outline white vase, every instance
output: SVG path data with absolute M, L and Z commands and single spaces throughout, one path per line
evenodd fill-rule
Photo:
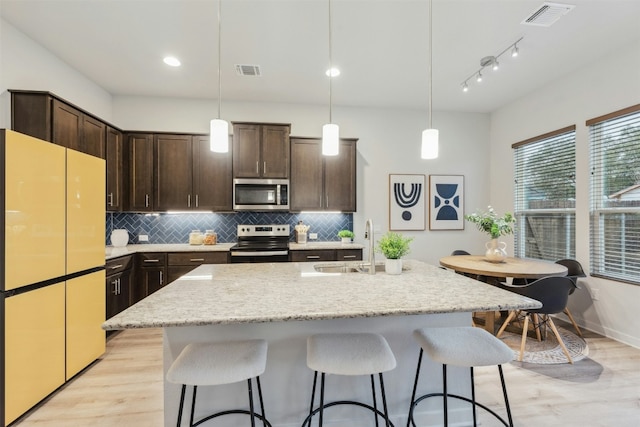
M 485 259 L 490 262 L 501 263 L 499 262 L 504 262 L 507 256 L 506 249 L 506 242 L 499 242 L 497 238 L 495 238 L 485 244 L 487 250 L 485 254 Z
M 385 272 L 388 274 L 393 275 L 397 275 L 401 274 L 402 270 L 402 259 L 386 259 L 385 262 Z
M 127 229 L 113 229 L 110 236 L 111 244 L 115 247 L 125 247 L 128 243 L 129 239 L 129 235 Z

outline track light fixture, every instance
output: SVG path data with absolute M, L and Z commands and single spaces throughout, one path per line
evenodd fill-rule
M 511 56 L 515 58 L 519 55 L 519 50 L 517 44 L 522 41 L 524 37 L 521 37 L 495 56 L 489 56 L 483 57 L 480 61 L 480 69 L 476 71 L 464 80 L 462 84 L 461 84 L 463 92 L 467 92 L 469 89 L 468 84 L 468 80 L 476 76 L 476 80 L 479 84 L 483 79 L 482 71 L 489 66 L 494 72 L 498 70 L 500 65 L 498 59 L 504 54 L 511 49 Z

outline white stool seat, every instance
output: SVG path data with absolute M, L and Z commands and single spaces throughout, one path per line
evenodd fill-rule
M 318 334 L 308 337 L 307 344 L 307 364 L 310 369 L 320 372 L 339 375 L 370 375 L 388 371 L 396 368 L 396 360 L 386 340 L 381 335 L 372 333 L 338 333 L 336 334 Z
M 467 367 L 500 365 L 512 361 L 515 353 L 500 340 L 485 330 L 473 327 L 444 327 L 442 328 L 422 328 L 414 331 L 414 336 L 422 348 L 429 356 L 433 360 L 441 364 Z
M 257 377 L 265 371 L 267 351 L 267 344 L 265 340 L 248 340 L 240 341 L 213 343 L 192 343 L 187 345 L 173 363 L 166 374 L 167 381 L 177 384 L 203 386 L 219 385 L 233 383 Z

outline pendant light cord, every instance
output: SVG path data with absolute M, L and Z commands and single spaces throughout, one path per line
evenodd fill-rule
M 332 81 L 333 77 L 332 56 L 332 21 L 331 4 L 331 0 L 328 0 L 328 11 L 329 17 L 328 21 L 329 25 L 329 79 L 330 77 L 329 84 L 329 123 L 332 123 Z
M 220 119 L 221 115 L 221 6 L 222 0 L 218 0 L 218 11 L 217 15 L 218 25 L 218 113 L 217 118 Z
M 432 38 L 432 0 L 429 0 L 429 79 L 429 106 L 428 125 L 429 129 L 432 129 L 432 95 L 433 91 L 432 78 L 432 62 L 433 58 L 432 45 L 433 47 Z

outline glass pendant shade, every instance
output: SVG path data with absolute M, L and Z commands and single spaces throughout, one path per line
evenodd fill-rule
M 339 154 L 339 125 L 329 123 L 324 125 L 323 124 L 322 137 L 322 154 L 326 156 L 334 156 Z
M 214 119 L 210 121 L 210 147 L 211 151 L 221 153 L 227 153 L 229 150 L 229 139 L 228 122 L 224 120 L 220 119 Z
M 434 159 L 438 157 L 438 149 L 439 131 L 436 129 L 425 129 L 422 133 L 421 159 Z

